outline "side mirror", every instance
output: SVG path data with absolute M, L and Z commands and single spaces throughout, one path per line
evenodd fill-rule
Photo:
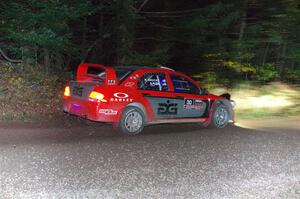
M 208 88 L 203 87 L 205 88 L 200 88 L 200 94 L 203 95 L 207 95 L 209 93 L 207 89 Z
M 231 99 L 231 95 L 229 93 L 225 93 L 219 96 L 222 97 L 223 97 L 229 100 Z

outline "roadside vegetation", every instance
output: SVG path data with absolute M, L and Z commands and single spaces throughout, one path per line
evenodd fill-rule
M 217 88 L 213 89 L 212 91 L 217 94 L 221 94 L 228 91 L 231 95 L 232 99 L 236 101 L 237 105 L 235 109 L 236 117 L 237 120 L 242 119 L 256 119 L 274 117 L 283 117 L 296 115 L 300 115 L 300 86 L 287 84 L 282 82 L 274 82 L 263 85 L 256 84 L 247 82 L 247 83 L 240 84 L 231 89 Z
M 42 71 L 42 66 L 28 67 L 25 69 L 20 70 L 20 65 L 6 65 L 2 64 L 0 68 L 0 102 L 1 106 L 0 113 L 0 120 L 5 121 L 19 120 L 23 121 L 40 120 L 46 120 L 62 116 L 62 100 L 63 88 L 68 77 L 65 72 L 58 76 L 53 74 L 47 75 Z M 228 91 L 231 95 L 232 99 L 236 101 L 237 105 L 235 109 L 237 119 L 247 119 L 272 117 L 281 116 L 300 115 L 300 86 L 287 84 L 282 82 L 274 82 L 261 84 L 250 82 L 241 82 L 230 88 L 221 86 L 215 82 L 214 84 L 206 82 L 205 86 L 209 88 L 209 91 L 215 94 L 222 94 Z
M 42 120 L 53 116 L 61 112 L 61 99 L 63 86 L 62 82 L 63 77 L 59 77 L 55 75 L 47 75 L 41 70 L 41 66 L 30 67 L 26 67 L 26 69 L 21 70 L 20 65 L 14 65 L 16 66 L 2 64 L 0 68 L 0 102 L 1 106 L 0 111 L 0 120 Z
M 67 77 L 66 72 L 73 73 L 80 62 L 99 63 L 106 65 L 137 65 L 168 66 L 190 75 L 211 91 L 222 88 L 232 91 L 233 96 L 238 102 L 237 113 L 238 117 L 260 117 L 298 113 L 298 87 L 293 85 L 300 84 L 300 8 L 299 0 L 233 0 L 199 1 L 190 0 L 182 1 L 167 0 L 163 1 L 135 0 L 110 1 L 90 0 L 80 0 L 76 1 L 64 0 L 47 1 L 25 0 L 0 1 L 0 99 L 1 107 L 0 118 L 5 120 L 30 118 L 56 114 L 61 111 L 60 96 Z M 272 104 L 271 101 L 278 103 L 272 107 L 257 107 L 258 103 Z

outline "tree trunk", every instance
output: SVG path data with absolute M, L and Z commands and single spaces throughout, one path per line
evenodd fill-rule
M 263 58 L 262 61 L 262 66 L 266 65 L 265 64 L 268 53 L 269 47 L 270 44 L 268 43 L 264 52 Z
M 98 28 L 98 34 L 99 42 L 97 44 L 97 62 L 101 62 L 101 64 L 104 60 L 103 59 L 103 41 L 104 43 L 103 39 L 104 39 L 103 37 L 104 33 L 103 28 L 104 30 L 104 18 L 103 13 L 100 17 Z
M 247 12 L 248 4 L 248 0 L 244 0 L 243 5 L 243 7 L 241 17 L 241 22 L 239 34 L 239 43 L 240 45 L 244 37 L 245 27 L 246 29 L 247 17 Z
M 86 45 L 87 37 L 87 28 L 88 30 L 87 23 L 87 17 L 85 17 L 83 21 L 83 29 L 82 42 L 82 46 L 85 46 Z
M 56 67 L 59 71 L 63 71 L 64 68 L 63 63 L 63 55 L 62 57 L 61 53 L 57 52 L 55 55 L 55 63 Z
M 50 53 L 48 49 L 46 48 L 43 49 L 44 53 L 44 62 L 45 72 L 48 73 L 49 73 L 50 63 Z
M 117 16 L 116 17 L 116 35 L 117 39 L 116 42 L 117 50 L 116 54 L 117 54 L 116 58 L 117 64 L 124 64 L 127 62 L 127 58 L 129 54 L 133 41 L 135 19 L 134 14 L 132 9 L 133 1 L 131 0 L 121 0 L 116 2 L 116 7 L 115 11 Z
M 281 56 L 280 57 L 281 59 L 278 66 L 279 67 L 278 70 L 281 77 L 283 74 L 283 68 L 285 64 L 285 58 L 286 54 L 287 46 L 286 42 L 284 42 L 282 48 Z

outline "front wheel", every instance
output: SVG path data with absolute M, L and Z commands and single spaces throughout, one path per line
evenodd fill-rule
M 228 110 L 227 106 L 223 105 L 217 105 L 213 111 L 210 126 L 216 128 L 224 128 L 228 124 L 230 116 L 229 114 L 229 110 Z
M 143 130 L 145 123 L 145 116 L 143 112 L 143 111 L 136 107 L 126 107 L 121 116 L 120 120 L 118 124 L 118 127 L 121 132 L 130 135 L 135 135 L 139 133 Z

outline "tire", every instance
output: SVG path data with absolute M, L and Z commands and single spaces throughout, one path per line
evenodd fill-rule
M 144 128 L 145 124 L 145 115 L 141 109 L 140 109 L 136 107 L 130 106 L 126 108 L 123 111 L 119 122 L 117 125 L 119 131 L 125 134 L 130 135 L 136 135 L 140 133 Z
M 210 121 L 209 127 L 216 128 L 223 128 L 227 126 L 229 122 L 230 116 L 229 110 L 227 106 L 220 104 L 216 106 L 213 111 L 212 114 L 211 123 Z

